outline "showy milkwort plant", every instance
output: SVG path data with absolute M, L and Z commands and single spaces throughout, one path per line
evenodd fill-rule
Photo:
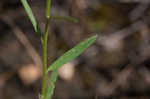
M 78 22 L 78 20 L 72 17 L 66 16 L 68 17 L 62 16 L 51 16 L 51 0 L 47 0 L 46 3 L 46 16 L 45 29 L 44 33 L 41 32 L 35 17 L 34 16 L 30 7 L 27 1 L 28 0 L 21 0 L 21 4 L 22 3 L 29 18 L 31 22 L 36 33 L 40 36 L 43 48 L 43 71 L 42 88 L 42 92 L 40 96 L 40 99 L 51 99 L 53 94 L 56 80 L 57 80 L 58 70 L 61 66 L 77 57 L 78 56 L 86 50 L 96 39 L 97 35 L 91 37 L 84 41 L 80 43 L 60 57 L 53 63 L 49 66 L 48 67 L 47 60 L 47 52 L 48 38 L 48 34 L 49 24 L 51 19 L 58 19 L 70 21 L 74 22 Z M 50 79 L 48 83 L 47 82 L 48 72 L 51 72 Z M 48 84 L 48 88 L 47 86 Z

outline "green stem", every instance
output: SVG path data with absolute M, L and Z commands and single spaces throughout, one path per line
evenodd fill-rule
M 47 80 L 47 50 L 48 36 L 49 23 L 50 17 L 50 12 L 51 4 L 51 0 L 47 0 L 46 5 L 46 18 L 45 29 L 45 33 L 43 39 L 44 37 L 43 42 L 43 73 L 42 88 L 42 93 L 43 99 L 45 99 L 46 95 Z

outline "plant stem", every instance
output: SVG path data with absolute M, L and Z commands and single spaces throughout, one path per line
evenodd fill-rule
M 46 16 L 45 31 L 44 35 L 43 39 L 44 37 L 43 42 L 43 73 L 42 88 L 42 93 L 43 99 L 45 98 L 46 94 L 47 80 L 47 50 L 48 36 L 49 23 L 50 21 L 49 22 L 50 18 L 50 12 L 51 4 L 51 0 L 47 0 L 46 5 Z

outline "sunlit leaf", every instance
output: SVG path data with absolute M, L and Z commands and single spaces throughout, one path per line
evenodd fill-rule
M 23 5 L 28 16 L 33 26 L 36 33 L 41 36 L 42 33 L 41 32 L 38 26 L 38 24 L 36 20 L 30 7 L 27 1 L 28 0 L 21 0 L 21 2 Z
M 93 42 L 94 44 L 94 42 L 96 39 L 97 35 L 93 36 L 84 41 L 77 45 L 73 48 L 67 52 L 62 56 L 55 61 L 50 67 L 49 65 L 48 71 L 58 70 L 58 68 L 70 61 L 77 57 L 78 56 L 86 50 L 84 49 L 87 49 Z

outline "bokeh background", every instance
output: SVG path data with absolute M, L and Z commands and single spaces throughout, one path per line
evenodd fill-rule
M 81 55 L 76 59 L 64 65 L 59 71 L 59 76 L 56 84 L 56 88 L 53 99 L 150 99 L 150 28 L 150 6 L 149 0 L 52 0 L 52 15 L 61 16 L 71 16 L 79 19 L 79 23 L 74 23 L 61 20 L 51 20 L 48 47 L 48 64 L 50 64 L 65 52 L 80 42 L 89 37 L 96 34 L 98 35 L 96 42 Z M 38 99 L 41 89 L 42 54 L 42 48 L 40 39 L 36 34 L 19 0 L 1 0 L 0 3 L 0 99 Z M 28 0 L 39 23 L 39 25 L 42 31 L 44 30 L 45 14 L 45 0 Z

